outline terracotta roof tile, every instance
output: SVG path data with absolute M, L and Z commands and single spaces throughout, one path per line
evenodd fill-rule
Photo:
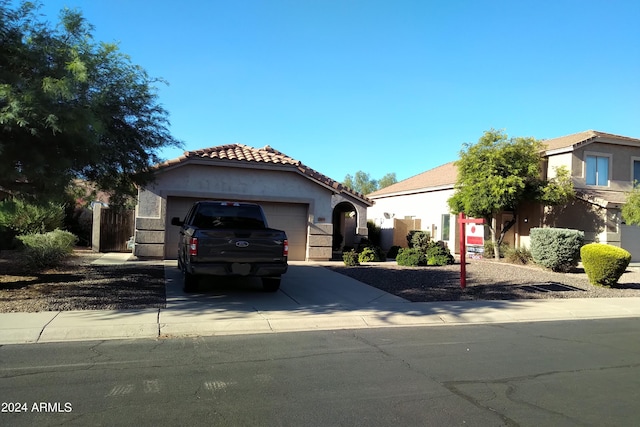
M 161 168 L 176 165 L 194 159 L 209 159 L 214 160 L 270 164 L 288 166 L 293 167 L 302 174 L 316 181 L 332 188 L 339 192 L 345 192 L 368 203 L 373 203 L 363 194 L 352 190 L 344 186 L 340 183 L 320 173 L 298 161 L 267 145 L 262 148 L 256 148 L 241 144 L 230 144 L 191 151 L 185 151 L 184 155 L 178 158 L 167 161 L 157 166 Z

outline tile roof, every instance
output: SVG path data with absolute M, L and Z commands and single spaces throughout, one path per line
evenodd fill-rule
M 205 160 L 248 163 L 272 165 L 279 165 L 292 168 L 303 175 L 333 189 L 339 193 L 343 192 L 362 200 L 372 205 L 372 202 L 363 194 L 355 191 L 305 165 L 301 162 L 292 158 L 273 148 L 268 145 L 262 148 L 256 148 L 242 144 L 229 144 L 191 151 L 185 151 L 183 155 L 178 158 L 170 160 L 156 166 L 161 168 L 178 165 L 191 160 Z
M 399 182 L 395 184 L 377 191 L 367 194 L 367 197 L 374 199 L 385 196 L 417 191 L 446 186 L 453 186 L 457 178 L 457 168 L 454 162 L 450 162 Z M 619 141 L 623 143 L 640 145 L 640 139 L 633 138 L 591 130 L 581 132 L 561 137 L 549 139 L 543 141 L 546 147 L 545 152 L 566 148 L 575 147 L 598 139 Z M 621 198 L 616 195 L 616 199 Z
M 575 147 L 592 141 L 598 138 L 610 140 L 618 140 L 622 142 L 631 143 L 640 145 L 640 139 L 639 139 L 612 134 L 591 130 L 551 139 L 544 140 L 543 143 L 546 147 L 546 152 L 550 151 L 565 148 Z
M 370 198 L 376 198 L 388 195 L 406 192 L 412 192 L 433 187 L 449 186 L 453 187 L 457 179 L 457 168 L 453 161 L 432 169 L 371 193 L 366 196 Z

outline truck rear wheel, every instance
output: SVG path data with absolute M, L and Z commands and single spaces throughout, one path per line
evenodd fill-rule
M 276 292 L 278 291 L 280 287 L 281 279 L 280 277 L 266 277 L 262 278 L 263 287 L 264 291 L 269 292 Z

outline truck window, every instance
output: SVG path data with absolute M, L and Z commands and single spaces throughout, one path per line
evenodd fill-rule
M 211 205 L 201 206 L 194 218 L 193 222 L 193 226 L 203 229 L 233 228 L 236 229 L 266 229 L 260 209 L 256 206 L 235 206 L 221 205 L 219 206 Z

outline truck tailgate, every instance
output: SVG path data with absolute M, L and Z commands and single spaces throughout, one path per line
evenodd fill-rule
M 192 259 L 196 262 L 271 262 L 283 259 L 283 247 L 285 237 L 281 231 L 269 229 L 251 230 L 233 230 L 218 229 L 214 230 L 198 230 L 198 255 Z

